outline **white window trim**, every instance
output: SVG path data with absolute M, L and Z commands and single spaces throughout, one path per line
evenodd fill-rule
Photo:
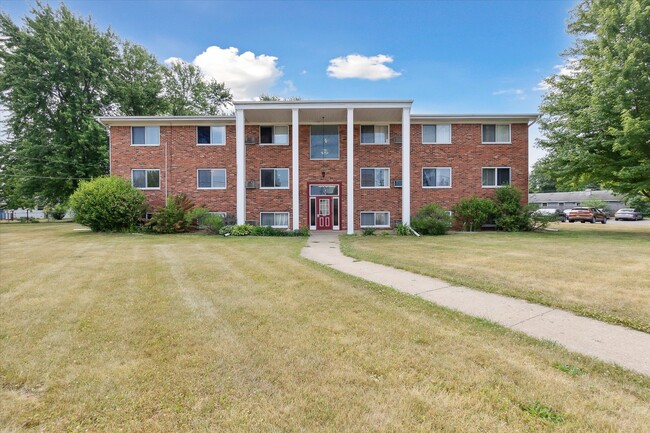
M 442 145 L 452 144 L 452 124 L 450 123 L 427 123 L 425 124 L 421 124 L 421 130 L 422 144 L 444 144 Z M 437 126 L 440 125 L 448 125 L 450 133 L 449 134 L 449 140 L 448 142 L 444 142 L 440 141 L 432 142 L 424 141 L 424 127 L 427 126 Z M 481 129 L 482 131 L 482 126 Z
M 512 144 L 512 135 L 511 124 L 507 124 L 509 128 L 509 136 L 510 140 L 506 142 L 501 142 L 497 141 L 491 142 L 485 142 L 483 136 L 483 126 L 488 125 L 495 125 L 495 130 L 497 125 L 506 125 L 502 123 L 487 123 L 485 124 L 481 124 L 481 144 Z M 496 134 L 496 129 L 495 131 L 495 136 Z
M 359 131 L 360 145 L 365 146 L 385 146 L 390 144 L 390 124 L 382 123 L 378 123 L 374 124 L 360 124 L 359 127 Z M 387 135 L 388 141 L 383 143 L 374 142 L 370 143 L 365 143 L 361 141 L 362 136 L 361 129 L 364 126 L 374 126 L 372 127 L 381 126 L 386 126 L 387 128 Z
M 280 214 L 286 214 L 287 216 L 287 224 L 286 226 L 280 225 L 272 225 L 269 227 L 276 228 L 289 228 L 290 216 L 291 218 L 290 212 L 267 212 L 261 211 L 259 217 L 260 227 L 262 224 L 262 214 L 273 214 L 275 219 L 275 215 Z
M 290 175 L 290 169 L 285 167 L 261 167 L 259 173 L 259 189 L 270 190 L 286 190 L 290 189 L 291 182 Z M 264 170 L 287 170 L 287 174 L 288 184 L 286 187 L 263 187 L 262 184 L 262 171 Z
M 361 229 L 362 228 L 370 227 L 377 228 L 390 228 L 390 224 L 391 220 L 390 215 L 390 211 L 361 211 L 359 215 L 360 215 L 360 219 L 359 220 Z M 361 215 L 364 214 L 369 214 L 367 213 L 372 213 L 374 217 L 374 222 L 376 222 L 376 214 L 381 213 L 387 213 L 388 215 L 388 225 L 365 225 L 361 224 Z
M 226 138 L 227 130 L 226 125 L 197 125 L 195 131 L 196 145 L 199 146 L 224 146 L 226 145 L 227 137 Z M 199 126 L 205 127 L 209 127 L 210 129 L 210 140 L 212 140 L 212 135 L 211 131 L 212 127 L 222 127 L 224 130 L 223 138 L 224 136 L 224 142 L 222 143 L 198 143 L 198 130 Z
M 199 168 L 196 172 L 196 180 L 197 190 L 223 190 L 227 189 L 227 170 L 224 168 Z M 202 170 L 222 170 L 224 173 L 224 187 L 200 187 L 199 184 L 199 171 L 201 171 Z
M 134 188 L 141 190 L 160 190 L 161 188 L 160 184 L 162 183 L 160 175 L 160 169 L 146 168 L 140 168 L 136 169 L 131 169 L 131 183 Z M 143 188 L 139 187 L 135 187 L 134 185 L 133 172 L 136 171 L 157 171 L 159 175 L 159 186 L 157 187 L 145 187 Z M 145 174 L 145 178 L 146 180 L 146 176 Z
M 147 127 L 158 127 L 159 131 L 159 142 L 155 144 L 134 144 L 133 141 L 133 128 L 136 127 L 141 128 L 139 127 L 145 128 L 148 126 L 131 126 L 130 129 L 130 136 L 131 146 L 134 147 L 159 147 L 160 145 L 160 126 L 156 125 L 150 125 Z M 146 137 L 146 132 L 145 135 Z
M 291 141 L 291 136 L 290 131 L 291 129 L 289 125 L 282 124 L 280 125 L 260 125 L 259 145 L 262 146 L 289 146 Z M 275 143 L 274 141 L 271 143 L 262 143 L 261 140 L 261 128 L 264 127 L 271 127 L 273 131 L 272 132 L 272 139 L 275 140 L 275 128 L 279 126 L 288 128 L 287 129 L 287 134 L 288 138 L 287 143 Z
M 502 166 L 498 167 L 482 167 L 481 170 L 481 180 L 482 188 L 490 189 L 497 188 L 501 188 L 507 186 L 511 186 L 512 184 L 512 168 L 510 167 L 505 166 Z M 497 169 L 506 169 L 506 167 L 509 171 L 509 181 L 508 185 L 483 185 L 483 176 L 482 174 L 484 169 L 493 169 L 495 172 L 495 184 L 497 180 Z
M 340 128 L 340 124 L 336 123 L 337 124 L 327 124 L 329 123 L 321 124 L 315 123 L 310 125 L 310 130 L 309 134 L 310 138 L 309 148 L 310 158 L 311 161 L 315 161 L 340 160 L 341 153 Z M 331 125 L 337 126 L 337 137 L 339 154 L 339 158 L 311 158 L 312 141 L 311 143 L 312 138 L 311 129 L 315 126 L 333 126 Z
M 453 182 L 453 171 L 451 167 L 423 167 L 422 170 L 421 178 L 422 186 L 423 189 L 448 189 L 452 188 Z M 426 169 L 449 169 L 450 175 L 450 185 L 448 186 L 425 186 L 424 183 L 424 170 Z
M 360 185 L 360 189 L 390 189 L 390 183 L 391 178 L 390 173 L 390 167 L 361 167 L 359 170 L 360 178 L 359 176 Z M 362 183 L 362 170 L 371 170 L 369 169 L 376 170 L 388 170 L 388 185 L 386 186 L 363 186 Z

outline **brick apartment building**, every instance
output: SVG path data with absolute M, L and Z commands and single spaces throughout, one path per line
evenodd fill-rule
M 389 228 L 401 221 L 408 223 L 412 214 L 424 205 L 433 202 L 449 209 L 461 198 L 471 196 L 490 197 L 498 186 L 511 184 L 526 192 L 528 188 L 528 128 L 538 117 L 534 114 L 512 115 L 411 115 L 412 101 L 283 101 L 279 102 L 235 102 L 235 116 L 127 117 L 102 117 L 97 119 L 110 130 L 110 174 L 123 176 L 145 192 L 152 208 L 162 205 L 167 196 L 182 193 L 211 211 L 235 215 L 239 225 L 246 222 L 290 229 L 307 227 L 313 230 L 340 230 L 350 232 L 366 227 Z

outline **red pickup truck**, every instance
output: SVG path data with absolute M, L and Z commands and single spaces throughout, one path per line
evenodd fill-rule
M 574 223 L 575 221 L 579 221 L 582 223 L 588 222 L 592 223 L 601 222 L 602 224 L 606 224 L 608 218 L 603 212 L 595 208 L 583 207 L 577 207 L 570 210 L 567 218 L 570 223 Z

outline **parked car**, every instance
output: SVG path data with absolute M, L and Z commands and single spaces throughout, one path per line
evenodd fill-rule
M 630 208 L 623 208 L 616 211 L 615 216 L 615 221 L 622 220 L 643 220 L 643 215 L 639 210 Z
M 605 225 L 607 221 L 607 216 L 602 212 L 596 208 L 582 207 L 577 207 L 572 209 L 571 209 L 568 215 L 568 220 L 571 224 L 576 221 L 580 221 L 582 223 L 588 222 L 593 223 L 600 222 Z
M 565 222 L 567 218 L 564 212 L 558 209 L 554 208 L 541 208 L 534 211 L 533 214 L 540 215 L 549 216 L 553 216 L 556 221 L 558 221 Z

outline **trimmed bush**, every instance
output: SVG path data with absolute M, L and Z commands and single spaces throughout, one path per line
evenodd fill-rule
M 484 224 L 498 212 L 495 204 L 492 200 L 475 197 L 461 199 L 453 208 L 454 218 L 459 222 L 463 231 L 478 231 L 481 227 Z
M 309 236 L 309 230 L 305 228 L 297 230 L 286 230 L 278 229 L 268 226 L 235 225 L 228 225 L 223 227 L 219 230 L 219 234 L 226 236 L 249 236 L 247 235 L 256 236 L 286 237 Z
M 145 225 L 156 233 L 183 233 L 198 229 L 199 224 L 199 220 L 209 214 L 206 208 L 194 208 L 194 203 L 184 194 L 180 194 L 167 198 L 165 206 L 156 210 L 149 222 Z
M 416 215 L 411 220 L 411 227 L 417 232 L 424 235 L 445 235 L 451 226 L 451 219 L 446 210 L 437 204 L 431 203 L 421 208 Z
M 212 214 L 207 214 L 200 218 L 198 218 L 200 225 L 206 229 L 208 233 L 216 234 L 220 232 L 221 229 L 224 225 L 224 219 L 220 215 Z
M 82 181 L 69 200 L 70 207 L 74 213 L 74 220 L 96 232 L 109 232 L 133 230 L 146 208 L 146 198 L 142 192 L 133 187 L 129 181 L 123 178 L 115 176 L 95 178 L 90 181 Z

